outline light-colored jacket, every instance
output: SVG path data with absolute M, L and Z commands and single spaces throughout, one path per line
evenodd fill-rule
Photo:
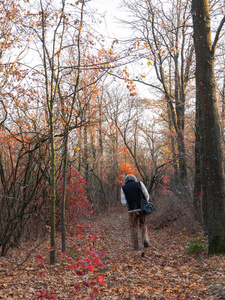
M 144 184 L 140 181 L 141 189 L 144 195 L 146 200 L 149 201 L 149 194 Z M 122 188 L 121 189 L 121 201 L 122 205 L 127 205 L 127 200 L 124 192 Z M 134 211 L 141 211 L 141 209 L 137 209 L 135 210 L 131 210 Z M 132 211 L 127 211 L 130 212 Z

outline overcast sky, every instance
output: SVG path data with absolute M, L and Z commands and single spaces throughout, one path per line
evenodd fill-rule
M 92 8 L 96 8 L 99 13 L 105 13 L 105 21 L 98 27 L 98 31 L 105 37 L 107 46 L 111 47 L 110 46 L 113 40 L 125 38 L 129 36 L 129 32 L 127 28 L 126 30 L 123 25 L 117 20 L 126 18 L 126 12 L 120 6 L 122 0 L 92 0 L 87 4 Z M 145 65 L 133 64 L 127 66 L 131 75 L 136 76 L 140 76 L 140 74 L 148 75 L 147 74 L 151 68 L 148 66 L 146 61 Z M 137 91 L 144 97 L 149 93 L 149 88 L 142 84 L 136 83 L 137 87 Z M 147 80 L 147 75 L 146 78 Z
M 99 27 L 105 36 L 105 37 L 109 36 L 111 38 L 121 38 L 124 34 L 124 29 L 117 19 L 121 19 L 124 18 L 125 13 L 124 12 L 120 7 L 121 0 L 92 0 L 89 2 L 89 6 L 97 9 L 99 13 L 105 13 L 105 21 L 101 24 L 101 28 Z

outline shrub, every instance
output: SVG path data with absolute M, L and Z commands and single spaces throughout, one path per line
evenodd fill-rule
M 204 238 L 200 233 L 197 233 L 193 235 L 191 240 L 190 241 L 189 245 L 186 250 L 186 253 L 189 254 L 199 254 L 204 251 L 207 247 L 207 246 L 206 242 Z

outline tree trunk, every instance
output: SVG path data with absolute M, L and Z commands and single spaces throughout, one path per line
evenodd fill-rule
M 51 247 L 55 247 L 55 235 L 56 231 L 55 218 L 55 213 L 56 207 L 55 209 L 56 203 L 56 160 L 55 145 L 54 126 L 54 120 L 53 115 L 51 110 L 50 115 L 50 129 L 51 149 L 51 213 L 50 211 L 51 219 L 50 223 L 51 231 L 50 235 L 51 243 Z M 50 251 L 50 264 L 55 264 L 56 260 L 56 253 L 55 249 L 54 249 Z
M 225 122 L 225 74 L 224 72 L 223 84 L 221 96 L 222 100 L 221 103 L 222 101 L 222 135 L 223 141 L 224 143 L 224 138 Z
M 200 105 L 199 92 L 197 88 L 196 89 L 196 114 L 195 119 L 196 117 L 195 126 L 195 167 L 194 188 L 194 215 L 195 219 L 200 225 L 207 224 L 207 222 L 205 219 L 203 223 L 203 218 L 202 211 L 203 201 L 202 197 L 203 187 L 202 182 L 204 181 L 202 177 L 202 170 L 203 172 L 202 165 L 202 152 L 203 154 L 202 147 L 202 123 Z M 196 78 L 196 87 L 197 85 L 197 76 Z M 204 214 L 205 217 L 208 214 Z
M 209 254 L 225 253 L 225 187 L 224 172 L 222 156 L 222 152 L 221 135 L 219 123 L 219 118 L 216 94 L 216 86 L 214 72 L 214 53 L 211 41 L 211 35 L 210 20 L 208 0 L 192 0 L 192 5 L 194 32 L 194 38 L 196 57 L 196 62 L 197 90 L 199 91 L 200 107 L 202 113 L 203 129 L 203 165 L 205 190 L 202 191 L 206 194 L 207 207 L 208 233 L 208 238 L 209 246 L 208 250 Z
M 66 203 L 66 195 L 67 181 L 66 183 L 67 178 L 67 174 L 68 158 L 68 137 L 69 131 L 68 126 L 66 126 L 64 138 L 64 153 L 63 172 L 63 185 L 62 204 L 62 214 L 61 227 L 61 231 L 62 237 L 61 235 L 62 243 L 62 253 L 65 252 L 66 252 L 66 228 L 65 221 L 66 221 L 65 217 L 65 213 L 66 207 L 65 209 Z
M 185 105 L 185 95 L 181 93 L 181 82 L 178 65 L 178 55 L 176 55 L 175 58 L 175 98 L 176 118 L 177 116 L 176 124 L 177 122 L 176 130 L 178 153 L 179 165 L 178 163 L 179 169 L 179 175 L 180 183 L 184 184 L 186 181 L 187 175 L 187 171 L 185 153 L 184 135 Z

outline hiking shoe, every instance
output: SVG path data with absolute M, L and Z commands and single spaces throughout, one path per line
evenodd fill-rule
M 149 247 L 149 243 L 145 240 L 144 241 L 144 248 L 148 248 Z

